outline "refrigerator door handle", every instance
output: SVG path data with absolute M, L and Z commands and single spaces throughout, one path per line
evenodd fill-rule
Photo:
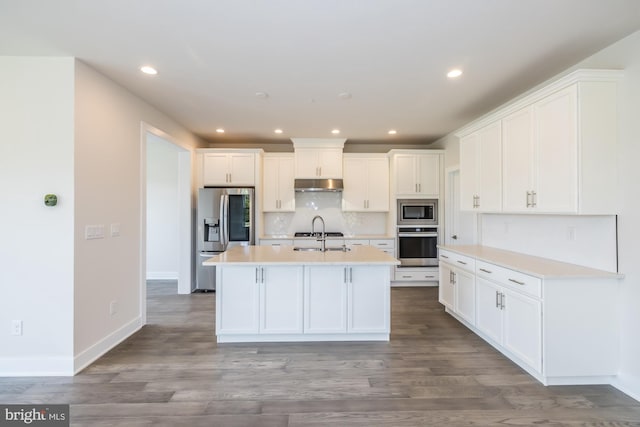
M 220 199 L 220 242 L 222 246 L 222 251 L 226 250 L 227 240 L 227 236 L 226 213 L 226 196 L 221 194 Z

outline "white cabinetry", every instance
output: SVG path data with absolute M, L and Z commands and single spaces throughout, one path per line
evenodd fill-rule
M 293 155 L 278 155 L 264 154 L 263 161 L 263 174 L 264 178 L 263 185 L 263 201 L 262 210 L 265 212 L 295 211 L 294 172 L 294 159 Z
M 255 153 L 250 153 L 208 152 L 204 152 L 203 157 L 202 174 L 204 186 L 255 186 Z
M 302 290 L 303 267 L 299 266 L 271 266 L 267 267 L 259 266 L 229 266 L 220 268 L 216 299 L 216 333 L 238 335 L 247 334 L 302 333 Z
M 502 153 L 502 138 L 501 121 L 497 121 L 486 126 L 475 132 L 460 139 L 460 205 L 462 210 L 481 212 L 500 212 L 502 208 Z
M 342 169 L 342 149 L 338 148 L 296 148 L 295 153 L 295 178 L 342 178 L 343 174 Z
M 304 295 L 304 327 L 305 333 L 346 333 L 347 327 L 347 290 L 346 267 L 340 266 L 310 266 L 305 268 Z
M 615 192 L 616 180 L 617 106 L 617 82 L 621 75 L 619 71 L 601 70 L 579 70 L 472 124 L 458 133 L 461 138 L 461 209 L 491 212 L 498 212 L 498 196 L 502 191 L 502 213 L 533 213 L 597 215 L 617 213 Z M 500 162 L 500 154 L 496 142 L 498 135 L 491 126 L 502 126 L 502 167 L 498 169 L 496 162 Z M 501 169 L 502 177 L 496 175 Z
M 399 153 L 393 155 L 394 160 L 395 190 L 397 197 L 411 197 L 415 196 L 432 197 L 438 197 L 440 189 L 440 154 L 429 154 Z
M 471 325 L 475 325 L 475 276 L 474 272 L 475 260 L 461 255 L 445 251 L 440 251 L 440 265 L 439 272 L 440 276 L 439 287 L 439 301 L 446 307 L 458 315 Z
M 259 241 L 259 245 L 264 246 L 293 246 L 295 240 L 291 239 L 269 238 L 261 238 Z
M 346 266 L 348 279 L 348 308 L 347 331 L 354 333 L 388 333 L 390 329 L 390 305 L 389 268 L 364 266 Z
M 342 211 L 381 212 L 385 212 L 389 211 L 389 161 L 386 155 L 381 156 L 369 155 L 365 156 L 359 155 L 352 155 L 346 154 L 343 161 L 344 185 L 342 204 Z
M 619 341 L 616 322 L 617 274 L 605 272 L 490 248 L 471 247 L 470 253 L 482 253 L 483 260 L 447 250 L 441 250 L 440 269 L 442 273 L 440 292 L 440 300 L 450 313 L 544 384 L 589 384 L 608 383 L 616 373 Z M 464 271 L 464 281 L 457 261 L 460 256 L 473 259 L 476 272 Z M 475 310 L 475 324 L 470 321 L 471 306 L 469 296 L 474 292 Z M 503 266 L 511 263 L 528 267 L 527 273 Z M 528 271 L 550 271 L 551 277 L 541 278 Z M 491 257 L 502 265 L 493 264 Z M 473 287 L 475 291 L 462 291 Z

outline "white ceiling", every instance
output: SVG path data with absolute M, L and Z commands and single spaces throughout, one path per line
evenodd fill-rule
M 379 141 L 433 141 L 640 28 L 640 0 L 629 0 L 159 0 L 0 0 L 0 55 L 52 55 L 75 56 L 151 103 L 196 133 L 213 140 L 245 138 L 331 137 L 333 127 L 341 130 L 340 136 L 350 140 Z M 160 71 L 154 78 L 140 74 L 137 67 L 150 63 Z M 461 78 L 451 82 L 444 75 L 455 66 L 465 70 Z M 214 132 L 219 126 L 227 130 L 223 137 Z M 273 134 L 275 127 L 285 130 L 281 137 Z M 387 136 L 388 129 L 398 130 L 396 137 Z M 258 98 L 255 92 L 267 92 L 268 98 Z M 344 100 L 338 94 L 349 92 L 352 98 Z

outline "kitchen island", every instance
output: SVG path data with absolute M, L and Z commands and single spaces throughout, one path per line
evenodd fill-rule
M 388 341 L 390 328 L 390 289 L 391 267 L 400 263 L 395 258 L 372 246 L 358 246 L 344 250 L 315 251 L 306 249 L 298 250 L 292 246 L 243 246 L 230 249 L 203 262 L 203 266 L 216 266 L 216 334 L 218 342 L 367 341 Z

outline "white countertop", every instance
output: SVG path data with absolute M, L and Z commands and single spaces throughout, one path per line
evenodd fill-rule
M 365 265 L 399 265 L 400 261 L 378 249 L 368 246 L 357 246 L 346 252 L 340 251 L 329 251 L 325 252 L 313 251 L 294 251 L 292 246 L 238 246 L 204 261 L 203 265 L 207 266 L 226 265 L 244 265 L 248 264 L 265 265 L 269 264 L 292 265 L 324 264 L 329 265 L 352 265 L 356 264 Z
M 438 245 L 440 249 L 449 251 L 474 258 L 477 260 L 486 262 L 544 279 L 598 278 L 622 278 L 625 276 L 618 273 L 605 271 L 568 263 L 553 260 L 485 246 L 473 245 Z
M 390 235 L 378 234 L 363 234 L 359 235 L 346 235 L 342 237 L 332 237 L 327 236 L 326 240 L 343 240 L 362 239 L 366 240 L 377 239 L 395 239 L 395 236 Z M 260 240 L 279 239 L 292 239 L 290 240 L 299 239 L 316 239 L 312 237 L 296 237 L 291 234 L 277 234 L 275 235 L 263 235 L 259 237 Z

